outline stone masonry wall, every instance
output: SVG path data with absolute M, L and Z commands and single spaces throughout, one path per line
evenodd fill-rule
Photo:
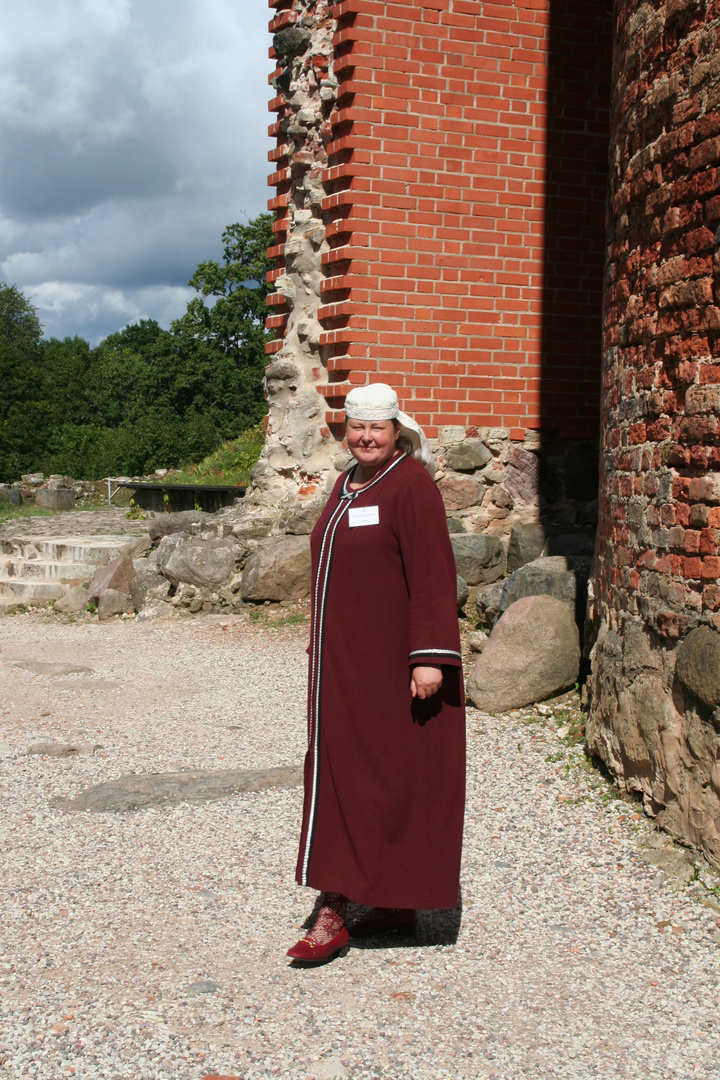
M 720 8 L 719 0 L 620 0 L 616 3 L 610 196 L 604 339 L 600 515 L 594 609 L 598 637 L 594 648 L 589 743 L 628 788 L 642 794 L 647 811 L 679 838 L 720 861 L 720 450 L 718 443 L 720 392 Z

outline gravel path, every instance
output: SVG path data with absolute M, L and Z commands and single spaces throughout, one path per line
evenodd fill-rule
M 0 844 L 5 862 L 0 889 L 0 1077 L 93 1080 L 240 1078 L 431 1080 L 442 1078 L 663 1078 L 715 1078 L 720 1057 L 720 907 L 716 876 L 658 835 L 632 804 L 620 801 L 571 740 L 572 713 L 550 708 L 492 718 L 469 712 L 469 784 L 461 912 L 423 913 L 417 942 L 379 940 L 317 969 L 293 969 L 284 956 L 312 906 L 313 896 L 293 883 L 301 791 L 276 790 L 125 815 L 56 812 L 47 802 L 128 772 L 259 767 L 298 763 L 304 751 L 305 627 L 221 626 L 212 619 L 163 624 L 74 622 L 27 615 L 0 618 Z M 39 737 L 84 739 L 103 745 L 91 756 L 60 759 L 25 755 L 26 746 Z M 92 672 L 41 676 L 12 664 L 30 660 L 90 667 Z

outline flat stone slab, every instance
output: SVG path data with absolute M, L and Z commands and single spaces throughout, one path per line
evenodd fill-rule
M 101 745 L 86 741 L 66 743 L 54 740 L 40 740 L 30 744 L 25 752 L 28 755 L 36 755 L 60 758 L 75 756 L 91 756 L 97 749 L 101 749 Z
M 68 663 L 61 663 L 43 662 L 31 660 L 19 660 L 12 663 L 13 667 L 22 669 L 38 675 L 59 676 L 73 674 L 94 674 L 94 669 L 84 666 Z
M 91 787 L 74 798 L 54 797 L 49 804 L 60 810 L 123 813 L 152 807 L 173 805 L 183 802 L 204 802 L 227 797 L 239 793 L 259 791 L 272 788 L 293 788 L 303 783 L 303 766 L 282 766 L 258 770 L 203 770 L 150 774 L 131 774 Z

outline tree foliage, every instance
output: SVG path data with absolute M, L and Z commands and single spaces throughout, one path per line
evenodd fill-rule
M 272 216 L 264 213 L 247 224 L 234 224 L 223 232 L 224 260 L 201 262 L 189 283 L 200 294 L 188 303 L 186 312 L 165 331 L 153 320 L 143 320 L 111 335 L 93 350 L 81 337 L 44 340 L 34 308 L 14 286 L 0 285 L 0 481 L 10 481 L 33 469 L 91 479 L 112 475 L 136 475 L 201 459 L 257 422 L 266 412 L 261 383 L 264 370 L 266 274 L 271 267 L 265 253 L 272 240 Z

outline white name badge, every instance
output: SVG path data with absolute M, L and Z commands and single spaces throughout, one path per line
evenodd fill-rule
M 375 525 L 379 524 L 379 506 L 367 506 L 365 507 L 350 508 L 348 516 L 349 520 L 349 527 L 353 528 L 355 527 Z

